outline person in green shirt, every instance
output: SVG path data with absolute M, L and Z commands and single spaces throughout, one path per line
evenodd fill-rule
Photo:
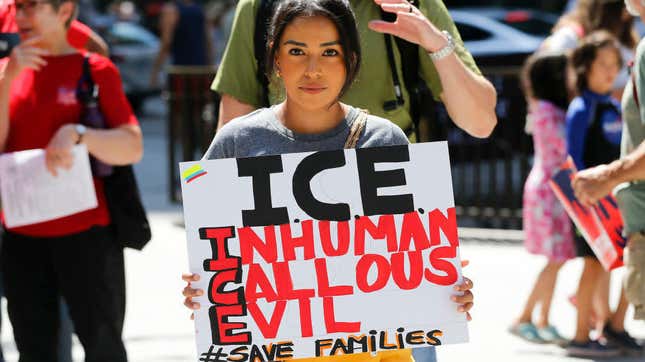
M 645 39 L 642 39 L 637 47 L 634 66 L 632 70 L 633 78 L 627 85 L 623 94 L 622 105 L 624 123 L 620 159 L 607 165 L 602 165 L 579 172 L 572 182 L 576 197 L 585 205 L 590 206 L 614 190 L 624 221 L 624 232 L 629 236 L 624 258 L 626 269 L 624 283 L 627 298 L 635 307 L 634 319 L 645 320 L 645 152 Z M 638 16 L 645 21 L 645 0 L 625 0 L 628 9 L 632 15 Z
M 355 82 L 343 96 L 342 101 L 367 110 L 372 114 L 391 120 L 404 130 L 411 128 L 410 104 L 407 90 L 402 86 L 404 104 L 393 109 L 384 110 L 384 103 L 396 99 L 383 33 L 392 34 L 419 46 L 419 71 L 435 98 L 443 102 L 453 122 L 472 136 L 485 138 L 491 133 L 497 122 L 495 111 L 496 91 L 489 81 L 482 76 L 471 55 L 465 48 L 457 30 L 443 2 L 439 0 L 420 0 L 418 8 L 403 0 L 349 0 L 357 18 L 364 62 Z M 257 76 L 257 67 L 254 49 L 255 20 L 261 0 L 240 0 L 237 6 L 231 34 L 217 74 L 211 88 L 221 95 L 218 128 L 232 119 L 264 106 L 263 88 Z M 272 77 L 269 87 L 269 102 L 274 105 L 284 99 L 278 79 Z M 396 13 L 397 19 L 393 24 L 381 21 L 381 7 L 386 11 Z M 403 79 L 399 52 L 395 50 L 394 55 L 399 79 Z

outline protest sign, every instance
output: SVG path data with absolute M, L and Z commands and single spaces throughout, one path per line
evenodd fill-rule
M 205 296 L 194 299 L 202 305 L 196 315 L 197 361 L 262 361 L 371 352 L 467 342 L 466 315 L 457 312 L 457 305 L 451 301 L 454 285 L 462 283 L 456 219 L 447 146 L 444 142 L 411 145 L 180 163 L 185 221 L 191 272 L 200 274 L 201 279 L 192 286 L 205 290 Z
M 622 234 L 623 222 L 617 203 L 613 195 L 606 196 L 592 207 L 584 207 L 575 196 L 571 183 L 577 171 L 572 158 L 568 159 L 550 181 L 550 186 L 581 233 L 605 269 L 610 270 L 623 266 L 623 250 L 627 241 Z

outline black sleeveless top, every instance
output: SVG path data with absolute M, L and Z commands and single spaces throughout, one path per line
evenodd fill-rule
M 613 111 L 620 115 L 620 110 L 617 110 L 614 104 L 607 102 L 599 102 L 596 106 L 591 124 L 587 131 L 583 157 L 584 165 L 588 168 L 603 164 L 607 164 L 620 158 L 620 145 L 613 144 L 607 140 L 603 132 L 602 125 L 602 121 L 601 117 L 609 110 Z

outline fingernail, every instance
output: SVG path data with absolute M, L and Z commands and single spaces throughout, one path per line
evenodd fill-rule
M 202 291 L 201 289 L 197 291 L 196 294 L 198 296 L 202 296 L 204 294 L 203 289 Z
M 455 296 L 453 296 L 452 295 L 451 300 L 456 302 L 457 301 L 457 297 Z
M 460 287 L 458 286 L 454 286 L 453 290 L 454 289 L 456 291 L 460 291 Z

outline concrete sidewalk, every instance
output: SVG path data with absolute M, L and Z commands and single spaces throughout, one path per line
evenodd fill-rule
M 145 160 L 135 167 L 152 223 L 153 239 L 143 252 L 126 251 L 126 261 L 128 296 L 127 313 L 124 334 L 130 359 L 134 362 L 162 361 L 167 362 L 181 362 L 196 361 L 192 322 L 189 318 L 190 313 L 183 305 L 181 273 L 188 269 L 181 206 L 168 203 L 165 123 L 157 120 L 145 120 L 142 124 L 145 136 Z M 440 362 L 494 361 L 499 362 L 514 362 L 587 361 L 565 357 L 563 350 L 556 347 L 528 344 L 508 334 L 505 330 L 519 312 L 537 273 L 545 261 L 526 253 L 520 243 L 511 241 L 522 237 L 519 233 L 503 233 L 490 236 L 480 230 L 459 230 L 462 237 L 462 257 L 472 262 L 465 272 L 475 282 L 476 303 L 472 312 L 474 320 L 470 324 L 471 343 L 438 347 Z M 582 264 L 577 260 L 569 263 L 562 269 L 554 297 L 551 321 L 567 336 L 572 336 L 575 320 L 575 311 L 566 298 L 576 290 Z M 3 307 L 2 343 L 7 361 L 16 362 L 17 356 L 7 317 Z M 626 327 L 635 336 L 645 339 L 645 324 L 630 321 Z M 74 349 L 75 361 L 83 361 L 82 349 L 76 339 Z M 616 300 L 619 284 L 618 271 L 612 282 L 612 298 Z M 645 361 L 645 357 L 638 359 L 615 359 L 612 361 Z M 512 240 L 503 242 L 496 242 L 488 238 Z

